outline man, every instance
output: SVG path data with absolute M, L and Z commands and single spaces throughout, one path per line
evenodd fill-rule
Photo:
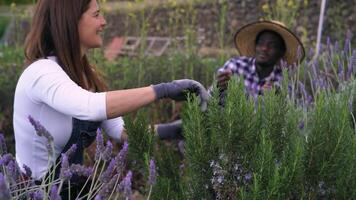
M 226 94 L 226 90 L 228 82 L 233 74 L 243 78 L 246 91 L 249 95 L 257 96 L 263 94 L 263 90 L 270 89 L 273 87 L 280 87 L 282 76 L 282 68 L 281 64 L 285 62 L 287 67 L 297 62 L 301 62 L 305 55 L 304 47 L 298 38 L 283 24 L 277 21 L 257 21 L 244 26 L 237 31 L 234 38 L 235 45 L 240 55 L 240 56 L 229 59 L 217 72 L 217 86 L 220 92 L 220 104 L 224 106 L 224 101 Z M 182 128 L 181 119 L 170 123 L 160 124 L 156 126 L 158 136 L 162 139 L 173 139 L 182 138 L 181 132 Z
M 244 26 L 237 31 L 234 38 L 235 45 L 241 56 L 230 59 L 226 62 L 223 67 L 218 70 L 217 77 L 217 85 L 221 92 L 222 97 L 224 97 L 228 82 L 233 74 L 243 77 L 245 88 L 247 93 L 255 96 L 263 93 L 263 89 L 269 89 L 273 87 L 279 87 L 282 76 L 281 64 L 284 62 L 289 66 L 303 59 L 305 54 L 303 46 L 299 39 L 288 29 L 282 24 L 282 23 L 275 21 L 258 21 Z

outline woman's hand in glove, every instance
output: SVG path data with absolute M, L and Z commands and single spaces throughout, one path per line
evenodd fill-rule
M 202 110 L 206 109 L 207 102 L 209 98 L 209 94 L 208 93 L 202 84 L 194 80 L 186 79 L 183 79 L 179 80 L 175 80 L 171 82 L 167 83 L 162 83 L 155 85 L 152 86 L 154 90 L 156 95 L 156 99 L 169 98 L 170 98 L 177 101 L 187 100 L 187 94 L 190 93 L 194 93 L 199 97 L 200 103 Z

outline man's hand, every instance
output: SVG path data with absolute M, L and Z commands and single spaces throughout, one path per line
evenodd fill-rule
M 262 86 L 263 90 L 271 90 L 273 86 L 271 82 L 267 82 Z
M 226 90 L 228 85 L 228 81 L 231 79 L 232 73 L 231 69 L 228 69 L 224 70 L 219 70 L 216 77 L 217 81 L 217 87 L 221 90 Z

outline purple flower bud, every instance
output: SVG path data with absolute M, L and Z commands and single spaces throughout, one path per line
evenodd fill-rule
M 338 61 L 338 73 L 339 81 L 343 81 L 344 80 L 343 76 L 344 78 L 344 69 L 343 65 L 341 61 Z
M 23 164 L 23 168 L 25 171 L 25 175 L 30 178 L 32 175 L 32 171 L 31 170 L 27 165 Z
M 118 173 L 117 175 L 116 173 L 107 183 L 103 184 L 103 186 L 101 190 L 100 189 L 99 194 L 98 196 L 102 199 L 108 199 L 110 196 L 112 192 L 115 188 L 114 188 L 119 177 Z
M 52 135 L 41 125 L 39 121 L 37 121 L 34 119 L 29 114 L 28 118 L 30 122 L 34 127 L 38 136 L 46 138 L 48 143 L 47 143 L 46 147 L 50 156 L 53 156 L 54 152 L 54 148 L 53 143 L 54 140 Z
M 70 167 L 70 172 L 74 175 L 82 176 L 87 177 L 88 177 L 93 174 L 93 169 L 90 167 L 86 167 L 82 165 L 76 164 L 72 164 Z
M 68 158 L 66 155 L 67 154 L 62 153 L 61 156 L 61 164 L 60 175 L 59 175 L 61 180 L 68 180 L 72 177 L 72 173 L 69 167 L 69 163 Z
M 149 174 L 148 183 L 151 187 L 152 186 L 156 183 L 156 178 L 157 176 L 156 171 L 156 167 L 155 162 L 152 158 L 150 161 L 149 168 Z
M 122 148 L 115 158 L 117 161 L 117 166 L 120 174 L 120 170 L 123 170 L 125 163 L 126 156 L 128 151 L 128 144 L 125 140 L 125 142 Z
M 313 71 L 312 78 L 315 79 L 316 79 L 317 76 L 318 78 L 318 72 L 317 68 L 318 62 L 316 59 L 312 64 L 312 73 Z
M 305 125 L 304 120 L 300 121 L 300 122 L 298 126 L 299 129 L 302 130 L 303 130 Z
M 338 53 L 339 51 L 339 42 L 337 41 L 335 41 L 334 48 L 334 52 Z
M 112 144 L 108 139 L 107 144 L 104 151 L 102 153 L 102 158 L 105 162 L 106 161 L 110 160 L 112 152 L 113 146 Z
M 0 134 L 0 155 L 6 154 L 7 152 L 7 148 L 5 138 L 3 134 Z
M 39 121 L 37 121 L 29 115 L 28 117 L 30 122 L 34 127 L 36 131 L 36 132 L 39 136 L 43 136 L 52 141 L 53 141 L 53 138 L 45 128 L 45 127 L 42 126 Z
M 17 161 L 12 160 L 7 164 L 6 168 L 7 172 L 7 178 L 8 176 L 11 183 L 12 184 L 16 184 L 18 179 L 20 175 L 20 170 L 16 162 Z
M 351 49 L 351 42 L 352 34 L 350 30 L 347 30 L 346 35 L 344 47 L 344 52 L 347 54 Z
M 314 55 L 314 49 L 313 48 L 309 48 L 308 55 L 309 58 L 312 58 Z
M 33 199 L 36 200 L 43 200 L 43 191 L 42 190 L 38 190 L 34 192 L 34 196 Z
M 100 178 L 99 178 L 101 182 L 105 183 L 109 182 L 116 167 L 117 162 L 116 159 L 112 159 L 109 164 L 106 170 L 101 174 Z
M 94 200 L 101 200 L 100 196 L 98 195 L 97 194 Z
M 243 180 L 243 181 L 245 185 L 251 183 L 252 177 L 252 172 L 248 172 L 244 175 Z
M 96 149 L 95 160 L 99 160 L 100 156 L 104 150 L 105 149 L 104 145 L 104 141 L 103 136 L 101 132 L 101 129 L 99 128 L 97 129 L 96 142 Z
M 65 153 L 68 158 L 72 157 L 70 156 L 72 155 L 76 152 L 77 148 L 77 144 L 73 144 Z
M 52 185 L 50 192 L 50 200 L 61 200 L 61 198 L 59 194 L 58 193 L 58 189 L 56 185 Z
M 12 160 L 14 160 L 13 156 L 10 154 L 8 153 L 0 157 L 0 165 L 6 165 Z
M 299 83 L 298 81 L 299 87 L 303 95 L 304 100 L 306 100 L 308 96 L 307 92 L 306 91 L 305 87 L 303 83 L 299 81 Z
M 11 195 L 8 185 L 5 180 L 5 178 L 1 172 L 0 174 L 0 199 L 11 199 Z
M 124 192 L 124 194 L 127 200 L 131 200 L 131 185 L 132 173 L 133 172 L 129 171 L 126 176 L 121 182 L 119 185 L 118 190 L 118 192 Z

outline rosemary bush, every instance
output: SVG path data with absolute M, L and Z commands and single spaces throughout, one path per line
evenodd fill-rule
M 337 93 L 322 89 L 315 93 L 315 105 L 306 108 L 293 103 L 288 92 L 288 84 L 286 80 L 281 91 L 277 96 L 273 90 L 258 98 L 246 97 L 242 84 L 235 80 L 229 84 L 227 103 L 224 108 L 219 108 L 217 97 L 213 96 L 207 113 L 201 113 L 197 103 L 193 101 L 188 102 L 183 119 L 186 142 L 185 148 L 187 164 L 187 173 L 190 180 L 185 183 L 192 189 L 188 191 L 190 199 L 318 199 L 322 198 L 331 199 L 348 199 L 355 195 L 354 189 L 356 181 L 351 179 L 356 174 L 355 161 L 355 128 L 353 122 L 352 106 L 355 96 L 355 81 L 349 82 L 346 88 Z

